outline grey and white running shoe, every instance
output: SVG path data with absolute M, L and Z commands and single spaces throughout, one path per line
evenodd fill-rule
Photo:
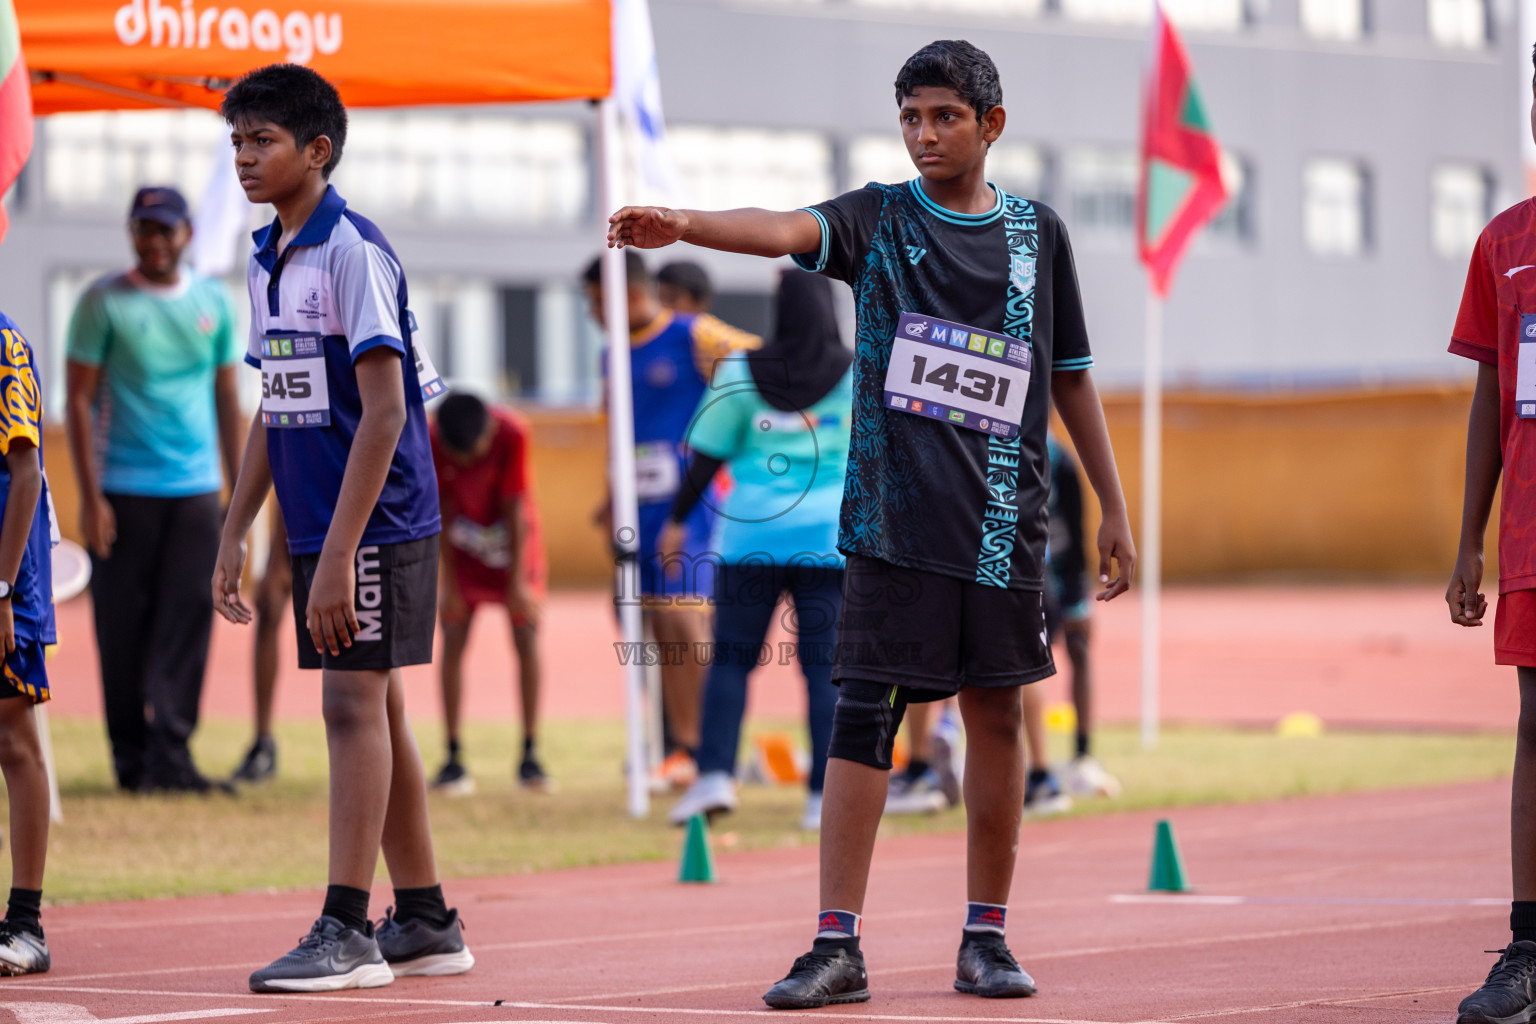
M 391 984 L 395 976 L 381 954 L 370 925 L 366 933 L 347 927 L 335 918 L 322 915 L 295 949 L 249 977 L 252 992 L 325 992 L 356 988 L 374 988 Z
M 395 977 L 463 975 L 473 967 L 475 959 L 464 943 L 462 925 L 457 909 L 449 910 L 450 921 L 440 929 L 418 919 L 400 922 L 393 918 L 393 907 L 386 909 L 386 916 L 376 927 L 376 936 L 381 954 Z
M 15 927 L 0 919 L 0 975 L 13 976 L 47 972 L 51 966 L 51 960 L 45 938 L 22 928 Z

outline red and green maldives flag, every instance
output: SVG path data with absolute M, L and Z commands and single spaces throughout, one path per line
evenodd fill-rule
M 1220 172 L 1220 148 L 1212 134 L 1183 44 L 1158 3 L 1154 5 L 1153 54 L 1144 89 L 1142 157 L 1136 216 L 1139 256 L 1148 269 L 1155 292 L 1166 297 L 1178 262 L 1195 231 L 1218 213 L 1228 197 Z
M 0 0 L 0 196 L 11 187 L 29 157 L 33 140 L 33 127 L 29 75 L 21 51 L 19 27 L 12 0 Z M 8 224 L 3 204 L 0 204 L 0 241 L 4 238 Z

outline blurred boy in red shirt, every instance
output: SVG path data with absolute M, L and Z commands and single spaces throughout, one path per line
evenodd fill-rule
M 524 736 L 518 779 L 523 787 L 544 792 L 554 788 L 536 756 L 536 736 L 540 670 L 536 625 L 547 584 L 547 566 L 532 488 L 527 423 L 509 409 L 490 407 L 473 395 L 459 393 L 444 399 L 431 426 L 431 441 L 438 482 L 443 528 L 441 538 L 440 615 L 444 639 L 442 685 L 449 757 L 433 783 L 435 789 L 457 795 L 473 792 L 474 782 L 462 765 L 460 736 L 463 658 L 472 616 L 480 605 L 499 602 L 508 608 L 518 662 Z

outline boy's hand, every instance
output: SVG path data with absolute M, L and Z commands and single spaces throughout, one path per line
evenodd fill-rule
M 242 541 L 233 544 L 226 540 L 221 542 L 212 581 L 212 596 L 215 610 L 228 621 L 238 624 L 248 624 L 252 619 L 251 610 L 244 602 L 239 589 L 246 555 L 246 544 Z
M 439 606 L 440 616 L 445 624 L 460 625 L 468 620 L 468 609 L 467 604 L 457 586 L 446 582 L 441 587 Z
M 1479 591 L 1484 570 L 1484 556 L 1481 550 L 1461 550 L 1458 555 L 1446 595 L 1452 621 L 1465 627 L 1480 627 L 1487 608 L 1487 601 Z
M 339 656 L 342 647 L 352 647 L 352 638 L 359 629 L 354 607 L 355 567 L 351 557 L 328 559 L 322 554 L 310 589 L 306 613 L 306 624 L 317 652 Z
M 627 245 L 643 249 L 659 248 L 679 241 L 686 232 L 688 224 L 687 217 L 681 212 L 667 207 L 624 207 L 610 218 L 610 227 L 607 238 L 610 247 L 623 247 Z
M 516 581 L 510 587 L 508 593 L 508 611 L 514 620 L 520 620 L 536 625 L 540 614 L 539 604 L 524 581 Z
M 5 654 L 15 653 L 16 647 L 13 602 L 8 599 L 0 602 L 0 640 L 3 640 L 3 650 Z
M 97 494 L 86 498 L 82 503 L 80 511 L 81 531 L 86 547 L 100 559 L 109 558 L 116 539 L 116 524 L 114 511 L 103 495 Z
M 1099 580 L 1107 588 L 1095 597 L 1100 601 L 1109 601 L 1126 592 L 1131 586 L 1137 557 L 1127 516 L 1123 511 L 1110 515 L 1106 515 L 1101 524 L 1098 537 L 1100 575 Z M 1118 565 L 1119 575 L 1111 580 L 1109 574 L 1110 565 L 1112 560 Z

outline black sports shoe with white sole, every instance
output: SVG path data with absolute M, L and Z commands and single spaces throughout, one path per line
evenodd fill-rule
M 458 909 L 449 910 L 450 921 L 439 929 L 417 918 L 402 923 L 394 918 L 392 907 L 387 909 L 385 918 L 377 925 L 375 933 L 380 952 L 395 977 L 461 975 L 473 967 L 475 959 L 464 943 Z
M 370 924 L 365 932 L 347 927 L 337 919 L 322 915 L 295 949 L 249 977 L 252 992 L 324 992 L 348 989 L 381 987 L 392 983 L 395 976 L 382 956 Z
M 1035 982 L 1020 966 L 1009 950 L 1003 936 L 990 933 L 969 932 L 964 935 L 957 959 L 957 976 L 953 986 L 958 991 L 987 998 L 1016 998 L 1032 996 L 1036 991 Z
M 1536 1019 L 1536 942 L 1518 941 L 1497 952 L 1501 954 L 1482 986 L 1462 1001 L 1458 1008 L 1457 1024 L 1526 1024 Z
M 863 954 L 838 947 L 827 950 L 814 950 L 796 959 L 787 977 L 773 985 L 763 998 L 768 1007 L 778 1009 L 813 1009 L 830 1005 L 870 1001 Z

